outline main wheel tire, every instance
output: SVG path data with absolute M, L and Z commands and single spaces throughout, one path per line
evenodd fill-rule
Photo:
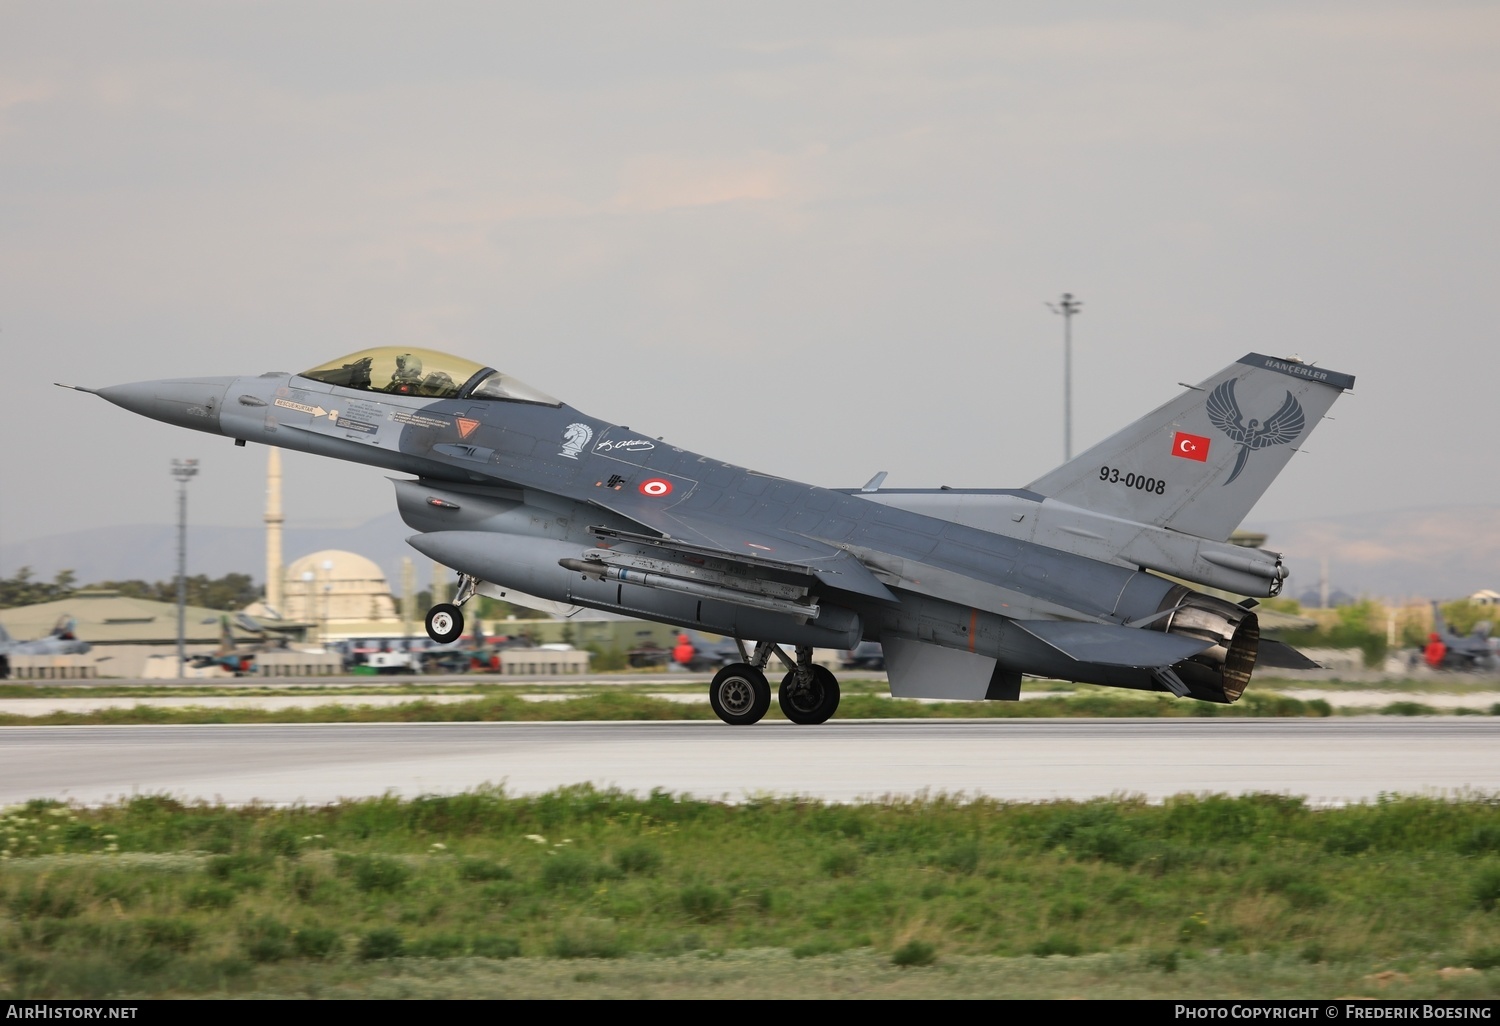
M 800 724 L 820 724 L 830 719 L 838 707 L 841 695 L 837 680 L 833 673 L 825 667 L 820 665 L 811 667 L 812 681 L 806 688 L 797 685 L 797 671 L 791 671 L 784 678 L 779 688 L 778 699 L 781 710 L 788 720 Z
M 458 606 L 448 603 L 443 603 L 431 607 L 426 614 L 425 624 L 427 633 L 432 640 L 440 644 L 446 644 L 454 641 L 461 637 L 464 629 L 464 617 Z
M 746 663 L 736 663 L 725 667 L 715 675 L 710 685 L 710 700 L 712 708 L 722 721 L 732 725 L 751 725 L 761 720 L 770 707 L 770 686 L 763 672 Z

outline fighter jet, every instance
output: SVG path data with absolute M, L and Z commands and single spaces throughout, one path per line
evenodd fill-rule
M 4 626 L 0 624 L 0 679 L 8 679 L 11 671 L 10 658 L 15 655 L 56 655 L 87 654 L 91 649 L 91 645 L 77 637 L 76 619 L 70 615 L 65 614 L 59 618 L 51 632 L 42 638 L 26 641 L 19 641 L 12 638 Z
M 412 547 L 458 572 L 458 595 L 426 613 L 427 633 L 441 643 L 461 636 L 464 603 L 479 593 L 568 615 L 587 607 L 736 638 L 739 660 L 717 672 L 708 689 L 713 710 L 728 724 L 753 725 L 770 709 L 769 661 L 774 656 L 786 667 L 777 695 L 783 713 L 796 723 L 822 723 L 838 708 L 839 688 L 833 672 L 812 662 L 813 646 L 847 650 L 864 640 L 882 643 L 894 696 L 1016 701 L 1026 674 L 1233 703 L 1272 642 L 1260 640 L 1254 597 L 1277 595 L 1287 574 L 1279 554 L 1230 545 L 1228 537 L 1354 377 L 1289 359 L 1249 354 L 1021 489 L 884 489 L 881 474 L 864 487 L 830 490 L 735 466 L 587 414 L 498 370 L 434 351 L 388 347 L 361 351 L 294 374 L 170 379 L 87 389 L 126 409 L 179 426 L 378 466 L 410 476 L 394 481 Z M 1239 604 L 1195 591 L 1184 581 L 1249 597 Z
M 1485 671 L 1500 665 L 1491 638 L 1492 622 L 1487 620 L 1475 624 L 1469 636 L 1461 634 L 1456 627 L 1446 624 L 1438 601 L 1432 601 L 1434 624 L 1431 638 L 1441 642 L 1439 669 L 1470 671 Z

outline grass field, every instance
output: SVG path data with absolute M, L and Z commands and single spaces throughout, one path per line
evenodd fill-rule
M 634 720 L 712 720 L 705 679 L 665 682 L 660 677 L 638 684 L 627 675 L 590 682 L 527 681 L 503 683 L 482 677 L 346 679 L 313 678 L 295 683 L 250 680 L 216 683 L 120 682 L 0 684 L 0 700 L 8 700 L 9 709 L 0 713 L 0 725 L 31 725 L 370 722 Z M 838 719 L 951 718 L 1231 717 L 1365 715 L 1500 715 L 1499 682 L 1452 674 L 1438 679 L 1386 681 L 1379 687 L 1335 680 L 1318 682 L 1260 679 L 1241 701 L 1229 707 L 1157 694 L 1054 681 L 1027 681 L 1024 702 L 918 702 L 891 698 L 886 681 L 855 678 L 843 681 Z M 1341 704 L 1337 696 L 1349 692 L 1378 695 L 1388 693 L 1378 704 Z M 71 704 L 108 703 L 115 707 L 48 711 L 46 699 L 62 699 Z M 774 701 L 767 717 L 782 717 Z M 256 699 L 268 699 L 267 707 L 256 708 Z M 327 703 L 307 704 L 318 697 Z
M 360 695 L 328 695 L 328 704 L 297 708 L 225 708 L 193 704 L 196 694 L 179 695 L 182 704 L 133 706 L 82 711 L 55 711 L 36 714 L 0 713 L 0 725 L 170 724 L 242 723 L 407 722 L 674 720 L 714 720 L 708 701 L 685 703 L 611 686 L 606 690 L 548 701 L 530 701 L 515 688 L 489 690 L 462 701 L 436 701 L 418 694 L 395 705 L 360 705 Z M 1199 717 L 1328 717 L 1336 712 L 1324 699 L 1305 700 L 1271 691 L 1251 692 L 1234 705 L 1220 705 L 1153 694 L 1102 688 L 1012 702 L 922 702 L 889 698 L 866 690 L 852 689 L 842 699 L 835 719 Z M 1500 703 L 1487 708 L 1440 709 L 1409 700 L 1391 702 L 1374 711 L 1389 715 L 1500 715 Z M 773 701 L 767 719 L 783 718 Z
M 572 789 L 521 799 L 493 791 L 402 801 L 391 798 L 300 808 L 189 806 L 154 795 L 95 810 L 39 802 L 4 811 L 0 831 L 0 994 L 22 998 L 197 995 L 328 996 L 1300 996 L 1500 996 L 1500 799 L 1393 798 L 1369 805 L 1320 810 L 1283 796 L 1177 798 L 1156 806 L 1135 801 L 1023 804 L 935 799 L 843 806 L 774 799 L 734 804 Z

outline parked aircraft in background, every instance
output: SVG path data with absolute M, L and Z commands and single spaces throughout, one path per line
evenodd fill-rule
M 263 651 L 285 649 L 284 643 L 268 641 L 266 628 L 253 618 L 243 613 L 236 613 L 232 623 L 230 614 L 220 616 L 221 634 L 219 647 L 214 653 L 190 657 L 190 663 L 194 668 L 221 667 L 238 677 L 255 672 L 256 656 Z M 260 636 L 260 640 L 242 646 L 235 638 L 233 626 L 237 626 L 243 631 Z
M 1487 620 L 1476 624 L 1469 635 L 1461 634 L 1444 620 L 1439 602 L 1432 601 L 1434 627 L 1427 650 L 1430 665 L 1434 641 L 1438 642 L 1436 669 L 1467 671 L 1492 669 L 1500 664 L 1491 638 L 1492 622 Z
M 78 638 L 75 618 L 66 614 L 61 617 L 48 635 L 34 640 L 20 641 L 13 639 L 3 625 L 0 625 L 0 679 L 9 679 L 11 667 L 10 657 L 14 655 L 63 655 L 88 653 L 92 647 L 89 643 Z
M 569 615 L 586 606 L 740 639 L 739 660 L 713 677 L 709 695 L 716 713 L 729 724 L 754 724 L 772 699 L 765 669 L 773 654 L 787 666 L 777 697 L 787 718 L 803 723 L 824 722 L 837 708 L 840 689 L 832 672 L 812 662 L 813 646 L 850 650 L 863 640 L 881 642 L 893 695 L 1015 701 L 1024 675 L 1039 675 L 1229 703 L 1241 697 L 1260 655 L 1277 644 L 1260 639 L 1254 596 L 1276 595 L 1287 573 L 1278 554 L 1228 545 L 1229 536 L 1353 377 L 1288 359 L 1249 354 L 1023 489 L 882 489 L 879 476 L 862 489 L 832 490 L 783 479 L 710 458 L 584 413 L 502 372 L 437 352 L 396 347 L 364 350 L 296 374 L 168 379 L 105 387 L 96 394 L 126 409 L 176 425 L 377 466 L 413 476 L 395 483 L 398 504 L 417 550 L 459 572 L 457 600 L 428 611 L 427 632 L 441 642 L 461 636 L 464 602 L 480 593 Z M 1160 574 L 1250 597 L 1238 604 L 1198 592 Z

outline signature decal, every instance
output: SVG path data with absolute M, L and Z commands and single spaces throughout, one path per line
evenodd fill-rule
M 624 439 L 622 440 L 602 440 L 595 447 L 595 452 L 626 451 L 647 451 L 655 448 L 654 442 L 643 439 Z
M 1224 485 L 1232 483 L 1242 471 L 1251 451 L 1288 443 L 1294 440 L 1304 431 L 1305 419 L 1301 406 L 1289 391 L 1279 409 L 1263 422 L 1253 418 L 1246 424 L 1237 402 L 1234 387 L 1236 379 L 1231 378 L 1215 388 L 1207 401 L 1206 411 L 1211 422 L 1239 446 L 1235 464 Z

